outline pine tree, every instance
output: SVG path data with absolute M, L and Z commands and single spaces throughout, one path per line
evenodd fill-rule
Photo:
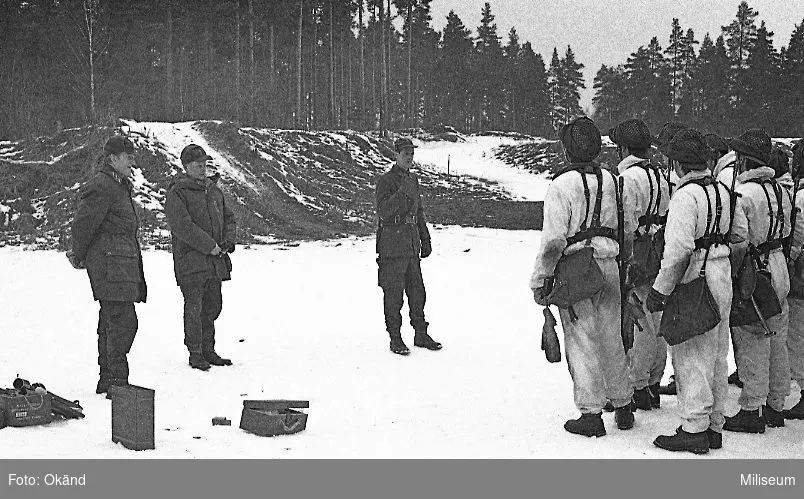
M 758 12 L 751 8 L 745 0 L 739 4 L 735 20 L 727 26 L 721 28 L 726 41 L 727 51 L 731 64 L 730 82 L 731 86 L 731 99 L 733 103 L 733 107 L 738 113 L 741 108 L 745 85 L 744 76 L 747 65 L 747 60 L 756 40 L 757 30 L 755 22 Z M 733 120 L 739 121 L 743 118 L 739 114 L 729 117 Z
M 685 38 L 678 18 L 673 18 L 671 32 L 668 45 L 664 52 L 668 57 L 671 94 L 671 105 L 674 115 L 677 115 L 680 106 L 681 92 L 681 82 L 684 72 L 684 63 L 685 55 L 684 50 Z
M 593 87 L 596 91 L 593 101 L 595 108 L 594 118 L 601 130 L 607 130 L 629 117 L 629 104 L 627 96 L 627 76 L 623 66 L 609 67 L 602 65 L 594 78 Z
M 462 129 L 466 129 L 469 125 L 470 114 L 468 110 L 473 106 L 467 106 L 471 101 L 471 83 L 472 73 L 470 63 L 473 53 L 473 42 L 471 33 L 464 25 L 461 19 L 454 11 L 450 11 L 442 34 L 442 38 L 438 61 L 439 70 L 437 76 L 437 90 L 441 121 L 455 125 Z
M 564 124 L 565 114 L 561 108 L 561 91 L 563 75 L 562 72 L 562 64 L 556 48 L 554 47 L 548 72 L 548 90 L 549 112 L 551 126 L 555 132 Z
M 584 113 L 580 106 L 580 89 L 584 89 L 585 85 L 582 71 L 584 65 L 576 61 L 574 53 L 568 44 L 564 57 L 561 60 L 561 88 L 559 89 L 560 101 L 560 107 L 564 113 L 564 122 L 568 121 L 574 117 Z
M 486 1 L 481 13 L 481 23 L 477 30 L 477 72 L 475 80 L 476 98 L 480 104 L 479 126 L 481 130 L 489 127 L 494 128 L 499 128 L 502 120 L 504 103 L 504 95 L 502 89 L 502 77 L 499 70 L 503 65 L 503 53 L 499 37 L 497 33 L 497 26 L 494 22 L 495 17 L 492 13 L 490 3 Z
M 779 102 L 782 96 L 778 92 L 780 86 L 770 83 L 780 81 L 779 55 L 773 46 L 773 32 L 768 31 L 764 21 L 762 21 L 753 47 L 747 59 L 747 66 L 744 80 L 746 85 L 745 92 L 745 98 L 739 111 L 741 116 L 750 117 L 756 125 L 764 128 L 770 133 L 781 132 L 776 122 L 779 110 Z

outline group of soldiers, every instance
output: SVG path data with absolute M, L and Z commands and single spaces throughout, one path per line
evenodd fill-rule
M 804 301 L 800 287 L 802 272 L 799 257 L 804 240 L 803 196 L 797 195 L 799 169 L 803 165 L 801 143 L 794 145 L 792 166 L 786 151 L 773 147 L 771 139 L 762 129 L 749 129 L 736 138 L 724 139 L 671 121 L 654 137 L 644 122 L 630 118 L 608 131 L 621 160 L 612 173 L 595 162 L 603 146 L 601 133 L 590 118 L 580 116 L 561 128 L 560 139 L 568 166 L 555 177 L 545 196 L 542 238 L 530 282 L 535 301 L 542 306 L 558 305 L 563 328 L 566 357 L 574 388 L 574 401 L 582 416 L 566 422 L 563 428 L 574 434 L 599 437 L 606 434 L 601 412 L 612 408 L 620 431 L 634 427 L 634 411 L 658 409 L 668 347 L 671 355 L 681 424 L 672 435 L 659 435 L 653 443 L 662 449 L 702 454 L 722 447 L 722 430 L 758 434 L 785 425 L 785 419 L 804 419 Z M 723 408 L 728 391 L 728 354 L 730 337 L 742 389 L 738 414 L 726 418 Z M 802 390 L 802 399 L 788 410 L 783 409 L 790 393 L 791 377 Z M 654 144 L 664 158 L 664 165 L 650 159 Z
M 132 168 L 136 166 L 134 143 L 122 136 L 113 136 L 107 140 L 92 176 L 81 188 L 78 207 L 72 225 L 72 248 L 66 254 L 73 268 L 87 270 L 94 298 L 100 305 L 97 330 L 99 375 L 95 393 L 107 393 L 110 387 L 129 385 L 129 366 L 127 357 L 139 327 L 134 303 L 146 302 L 147 291 L 139 237 L 141 210 L 132 197 Z M 215 349 L 215 322 L 222 309 L 221 282 L 230 279 L 232 267 L 230 255 L 235 249 L 235 220 L 217 183 L 219 176 L 207 167 L 210 158 L 202 147 L 191 143 L 182 150 L 180 157 L 184 170 L 172 178 L 166 198 L 165 213 L 171 232 L 175 278 L 184 298 L 184 342 L 189 352 L 189 366 L 206 372 L 212 366 L 229 366 L 233 361 L 219 356 Z

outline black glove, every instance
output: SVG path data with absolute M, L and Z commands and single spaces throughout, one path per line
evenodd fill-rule
M 233 253 L 235 250 L 235 243 L 228 240 L 224 240 L 220 245 L 221 251 L 225 253 Z
M 68 250 L 66 253 L 66 257 L 67 257 L 71 265 L 76 269 L 85 269 L 85 262 L 79 262 L 75 256 L 72 250 Z
M 649 294 L 646 299 L 646 307 L 651 313 L 660 311 L 664 310 L 666 304 L 667 296 L 663 294 L 652 288 Z
M 544 306 L 548 306 L 547 298 L 551 294 L 554 282 L 554 277 L 549 277 L 544 280 L 544 282 L 542 286 L 533 290 L 534 300 L 537 304 Z
M 423 240 L 421 244 L 421 251 L 420 256 L 422 259 L 426 258 L 432 253 L 432 249 L 430 240 Z

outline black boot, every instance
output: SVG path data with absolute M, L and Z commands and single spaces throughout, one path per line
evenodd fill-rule
M 734 417 L 726 417 L 723 429 L 727 431 L 750 433 L 765 433 L 765 421 L 760 417 L 759 410 L 749 411 L 741 409 Z
M 96 394 L 103 394 L 107 393 L 109 388 L 111 385 L 111 379 L 106 377 L 101 376 L 96 386 Z
M 201 353 L 190 353 L 189 364 L 192 368 L 201 370 L 206 371 L 210 369 L 211 365 L 204 357 Z
M 708 440 L 709 444 L 709 448 L 714 450 L 722 448 L 722 433 L 716 431 L 711 429 L 706 429 L 706 433 Z
M 204 359 L 211 365 L 218 366 L 228 366 L 232 365 L 231 359 L 221 357 L 214 351 L 205 351 L 203 354 Z
M 660 385 L 658 381 L 657 383 L 653 384 L 648 387 L 650 396 L 650 404 L 653 409 L 660 409 Z
M 390 349 L 393 353 L 404 356 L 409 355 L 410 351 L 406 345 L 403 341 L 399 332 L 390 332 Z
M 128 386 L 129 384 L 127 379 L 117 378 L 109 378 L 109 385 L 105 388 L 107 388 L 106 393 L 106 399 L 111 400 L 111 390 L 112 386 Z
M 682 427 L 677 427 L 675 435 L 669 436 L 662 435 L 657 437 L 653 442 L 656 446 L 669 451 L 688 451 L 697 454 L 704 454 L 709 452 L 710 447 L 709 442 L 709 438 L 706 431 L 695 433 L 689 433 L 684 431 Z
M 638 409 L 648 411 L 652 409 L 650 393 L 648 387 L 639 389 L 635 389 L 633 395 L 631 406 L 631 410 L 635 411 Z
M 567 421 L 564 426 L 565 430 L 571 433 L 591 437 L 601 437 L 607 434 L 605 428 L 601 415 L 602 414 L 584 413 L 577 419 Z
M 763 405 L 762 410 L 762 418 L 764 421 L 766 426 L 772 428 L 785 427 L 785 418 L 782 411 L 777 411 L 773 409 L 767 405 Z
M 659 389 L 659 393 L 662 395 L 677 395 L 677 391 L 675 379 L 675 376 L 671 374 L 669 383 L 665 386 L 661 386 Z
M 743 382 L 739 379 L 738 372 L 736 369 L 732 374 L 729 375 L 727 380 L 728 384 L 732 384 L 737 386 L 738 388 L 742 388 L 743 386 Z
M 437 342 L 430 337 L 426 331 L 421 332 L 416 332 L 414 339 L 414 346 L 424 348 L 435 351 L 436 350 L 440 350 L 442 347 L 441 343 Z
M 604 411 L 609 413 L 614 411 L 615 409 L 611 401 L 612 400 L 608 400 L 603 408 Z
M 798 403 L 789 409 L 782 411 L 782 413 L 785 419 L 794 419 L 799 420 L 804 419 L 804 390 L 801 390 L 801 397 Z
M 634 424 L 634 415 L 631 409 L 630 403 L 625 405 L 624 407 L 615 408 L 615 421 L 618 429 L 623 430 L 627 430 L 633 428 Z

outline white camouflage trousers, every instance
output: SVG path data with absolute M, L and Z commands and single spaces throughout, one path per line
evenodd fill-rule
M 788 299 L 789 307 L 789 327 L 787 341 L 787 345 L 790 369 L 790 378 L 796 380 L 801 390 L 804 390 L 804 300 L 794 299 Z
M 734 327 L 735 359 L 743 386 L 738 402 L 743 410 L 752 411 L 765 404 L 780 412 L 784 407 L 785 400 L 790 392 L 790 364 L 788 358 L 788 337 L 789 307 L 787 299 L 781 300 L 782 313 L 770 318 L 766 322 L 769 328 L 777 333 L 771 337 L 764 336 L 762 326 L 758 324 Z
M 692 338 L 683 343 L 670 347 L 671 358 L 675 374 L 679 411 L 684 431 L 692 433 L 702 432 L 709 428 L 720 433 L 725 421 L 723 411 L 728 389 L 727 383 L 728 371 L 727 359 L 729 346 L 729 324 L 728 320 L 732 297 L 730 264 L 727 258 L 709 259 L 706 270 L 707 283 L 719 308 L 722 319 L 717 327 L 705 333 Z
M 572 306 L 578 318 L 575 322 L 571 322 L 568 309 L 559 309 L 564 335 L 566 355 L 570 374 L 574 384 L 574 402 L 581 413 L 601 413 L 606 401 L 610 399 L 615 407 L 621 407 L 631 402 L 633 392 L 628 379 L 626 358 L 620 334 L 620 295 L 618 266 L 613 258 L 596 260 L 602 271 L 605 279 L 605 287 L 596 295 Z

